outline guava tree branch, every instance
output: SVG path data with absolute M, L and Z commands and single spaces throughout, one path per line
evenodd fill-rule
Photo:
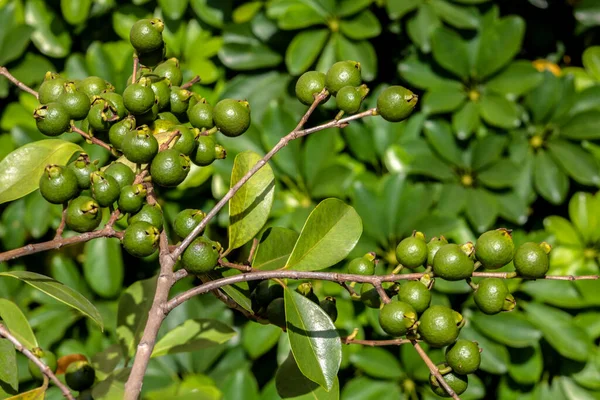
M 95 144 L 104 148 L 112 153 L 116 156 L 117 156 L 116 151 L 112 146 L 94 136 L 93 136 L 78 128 L 73 124 L 71 124 L 71 131 L 77 133 L 87 140 L 94 144 Z
M 8 79 L 20 89 L 33 95 L 37 98 L 39 97 L 38 92 L 32 89 L 20 81 L 16 78 L 8 71 L 6 67 L 2 66 L 0 66 L 0 75 L 4 76 Z
M 431 372 L 449 396 L 456 400 L 460 400 L 460 398 L 446 382 L 443 377 L 440 373 L 437 367 L 422 348 L 419 343 L 415 340 L 410 340 L 413 346 L 425 363 Z
M 13 336 L 3 324 L 0 324 L 0 335 L 10 341 L 14 345 L 15 349 L 23 354 L 37 366 L 41 371 L 44 374 L 51 380 L 52 380 L 61 391 L 66 399 L 74 400 L 74 398 L 69 390 L 56 376 L 48 366 L 47 366 L 27 348 L 23 346 L 15 336 Z

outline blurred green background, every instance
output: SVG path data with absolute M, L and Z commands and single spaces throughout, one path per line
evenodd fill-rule
M 131 73 L 133 51 L 128 42 L 129 27 L 138 19 L 153 16 L 164 19 L 167 56 L 180 58 L 185 81 L 198 74 L 203 80 L 194 89 L 212 102 L 224 97 L 249 99 L 253 123 L 247 134 L 234 140 L 220 136 L 229 157 L 208 167 L 195 167 L 181 186 L 158 193 L 168 222 L 183 208 L 208 209 L 227 191 L 234 156 L 248 149 L 263 154 L 293 128 L 305 109 L 292 95 L 296 78 L 309 69 L 325 71 L 337 60 L 358 60 L 371 93 L 363 107 L 373 106 L 378 92 L 388 84 L 402 84 L 421 96 L 416 112 L 405 122 L 393 125 L 377 117 L 354 123 L 342 130 L 331 129 L 290 144 L 271 161 L 277 180 L 276 198 L 269 224 L 299 230 L 315 204 L 327 197 L 339 197 L 353 206 L 363 218 L 364 234 L 351 257 L 375 250 L 382 260 L 377 273 L 389 272 L 395 265 L 394 246 L 416 228 L 430 237 L 442 234 L 458 242 L 473 240 L 483 231 L 497 226 L 513 229 L 515 243 L 546 240 L 553 245 L 550 274 L 599 274 L 600 235 L 600 91 L 599 2 L 595 0 L 278 0 L 256 1 L 210 0 L 50 0 L 0 0 L 0 63 L 26 84 L 36 88 L 47 71 L 56 71 L 73 80 L 96 74 L 122 90 Z M 478 341 L 484 350 L 482 364 L 462 399 L 600 399 L 600 286 L 597 282 L 509 281 L 519 306 L 514 312 L 487 317 L 476 310 L 467 283 L 436 282 L 433 302 L 460 309 L 468 321 L 460 337 Z M 42 346 L 62 355 L 81 353 L 95 360 L 101 380 L 112 370 L 101 363 L 118 341 L 117 316 L 122 293 L 145 293 L 158 267 L 154 257 L 140 261 L 127 255 L 114 239 L 99 239 L 86 244 L 0 264 L 0 271 L 25 269 L 49 275 L 84 294 L 98 307 L 107 325 L 104 333 L 77 313 L 13 279 L 0 278 L 0 296 L 14 301 L 25 312 Z M 242 334 L 224 344 L 203 351 L 152 358 L 144 388 L 144 399 L 191 395 L 204 399 L 279 399 L 274 384 L 275 368 L 286 359 L 290 346 L 279 328 L 249 322 L 209 295 L 191 300 L 168 315 L 160 335 L 190 318 L 216 318 L 233 325 Z M 340 375 L 341 399 L 437 399 L 427 386 L 428 370 L 411 347 L 373 348 L 346 345 Z M 37 191 L 19 200 L 0 206 L 0 250 L 7 250 L 50 238 L 60 221 L 60 206 L 48 205 Z M 43 138 L 30 115 L 37 101 L 0 78 L 0 160 L 17 147 Z M 336 295 L 340 317 L 335 324 L 344 336 L 359 328 L 359 338 L 383 338 L 376 311 L 352 301 L 336 284 L 314 283 L 318 296 Z M 62 137 L 77 142 L 95 159 L 107 164 L 110 154 L 69 133 Z M 225 209 L 208 229 L 212 238 L 226 240 L 227 215 Z M 314 124 L 333 118 L 335 105 L 331 100 L 310 121 Z M 21 387 L 36 387 L 25 367 L 19 368 Z M 61 393 L 52 387 L 46 398 L 61 399 Z M 434 361 L 444 359 L 440 349 L 429 352 Z M 177 284 L 174 292 L 189 288 L 191 282 Z M 247 246 L 231 257 L 243 259 Z M 0 398 L 9 397 L 0 387 Z

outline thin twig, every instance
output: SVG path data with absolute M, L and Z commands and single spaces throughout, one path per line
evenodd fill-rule
M 360 297 L 360 295 L 355 291 L 353 287 L 349 286 L 346 282 L 338 282 L 351 296 L 352 297 L 356 297 L 356 296 Z
M 197 75 L 196 75 L 188 82 L 180 86 L 180 89 L 188 89 L 195 84 L 199 82 L 200 82 L 201 78 Z
M 8 71 L 6 67 L 2 66 L 0 66 L 0 75 L 4 76 L 8 79 L 20 89 L 33 95 L 37 98 L 39 98 L 38 92 L 32 89 L 20 81 L 16 78 Z
M 3 336 L 13 344 L 17 351 L 21 352 L 23 354 L 37 366 L 41 371 L 44 374 L 51 380 L 52 380 L 61 391 L 66 399 L 74 400 L 74 398 L 70 391 L 56 376 L 50 368 L 46 365 L 28 349 L 23 346 L 16 337 L 14 337 L 4 325 L 0 323 L 0 336 Z
M 170 135 L 166 142 L 162 143 L 159 149 L 159 151 L 163 151 L 169 148 L 169 146 L 173 140 L 177 137 L 181 135 L 180 131 L 178 130 L 174 130 Z
M 343 344 L 356 344 L 368 346 L 372 347 L 387 346 L 408 344 L 412 342 L 407 339 L 402 339 L 380 340 L 363 340 L 347 337 L 345 338 L 341 338 Z
M 59 225 L 56 231 L 56 233 L 54 237 L 55 240 L 61 238 L 66 224 L 67 209 L 68 203 L 64 203 L 62 212 L 61 216 L 61 220 Z
M 440 373 L 437 367 L 422 348 L 416 340 L 410 340 L 413 346 L 425 363 L 429 369 L 431 373 L 435 376 L 437 380 L 444 389 L 449 396 L 456 400 L 460 400 L 460 398 L 446 382 Z
M 140 63 L 139 62 L 139 58 L 136 53 L 135 55 L 134 53 L 133 59 L 133 63 L 132 80 L 132 84 L 136 83 L 137 79 L 137 71 Z
M 252 244 L 252 246 L 250 250 L 247 262 L 250 267 L 252 265 L 254 256 L 258 247 L 259 242 L 257 238 L 254 238 Z
M 390 297 L 387 294 L 385 290 L 382 286 L 380 282 L 376 284 L 375 283 L 375 288 L 381 299 L 384 304 L 389 304 L 391 301 Z
M 220 265 L 225 267 L 235 269 L 244 272 L 250 272 L 253 270 L 250 266 L 242 264 L 238 264 L 225 261 L 223 259 L 219 259 L 218 262 Z
M 112 146 L 108 144 L 94 136 L 90 135 L 84 131 L 78 128 L 73 124 L 71 126 L 71 130 L 79 134 L 87 140 L 88 140 L 92 143 L 100 146 L 104 148 L 112 153 L 115 151 L 112 147 Z
M 242 307 L 236 302 L 226 294 L 219 289 L 216 289 L 211 291 L 211 292 L 216 298 L 224 303 L 228 308 L 236 310 L 243 314 L 247 318 L 256 321 L 258 320 L 258 317 L 252 313 L 248 311 Z M 209 282 L 210 278 L 206 276 L 199 276 L 199 279 L 204 283 Z

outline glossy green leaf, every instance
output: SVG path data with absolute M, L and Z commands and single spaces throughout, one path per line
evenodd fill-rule
M 569 201 L 569 216 L 571 221 L 581 236 L 584 242 L 587 243 L 593 242 L 599 236 L 598 232 L 600 228 L 600 203 L 592 194 L 581 192 L 576 192 Z
M 548 153 L 547 151 L 541 150 L 535 154 L 534 161 L 534 184 L 536 189 L 540 195 L 549 201 L 554 204 L 561 204 L 566 197 L 569 187 L 569 181 L 568 177 L 565 173 Z
M 218 53 L 219 58 L 224 65 L 235 70 L 251 70 L 276 66 L 280 64 L 283 58 L 280 54 L 274 51 L 254 37 L 248 26 L 242 25 L 235 25 L 224 32 L 224 42 L 223 46 Z
M 243 185 L 235 194 L 229 203 L 230 224 L 228 229 L 229 239 L 229 249 L 236 249 L 249 241 L 260 231 L 267 220 L 273 203 L 274 187 L 274 176 L 271 168 L 267 163 Z M 245 151 L 236 156 L 231 176 L 230 187 L 232 187 L 258 163 L 262 157 L 251 151 Z
M 336 11 L 337 15 L 344 17 L 350 16 L 355 14 L 360 11 L 370 6 L 373 0 L 341 0 L 336 3 Z
M 600 46 L 592 46 L 585 49 L 582 56 L 582 61 L 583 65 L 588 73 L 593 76 L 593 79 L 600 80 Z
M 544 337 L 556 351 L 566 358 L 578 361 L 586 361 L 589 357 L 592 346 L 592 342 L 587 333 L 578 326 L 574 324 L 572 317 L 567 313 L 558 309 L 537 303 L 530 302 L 523 305 L 529 320 L 542 331 Z
M 399 385 L 391 381 L 372 380 L 364 376 L 360 376 L 352 379 L 345 384 L 342 393 L 342 400 L 393 400 L 398 399 L 402 396 Z
M 252 263 L 253 268 L 261 270 L 274 270 L 284 267 L 297 241 L 299 234 L 292 230 L 286 228 L 276 227 L 270 227 L 262 235 Z
M 314 25 L 325 24 L 326 20 L 321 12 L 319 12 L 318 7 L 313 7 L 306 4 L 302 4 L 302 2 L 291 2 L 289 6 L 282 15 L 278 17 L 277 21 L 280 29 L 289 30 L 306 28 Z
M 336 53 L 339 60 L 355 60 L 361 64 L 361 72 L 363 80 L 367 82 L 372 81 L 376 77 L 378 72 L 377 55 L 373 46 L 368 40 L 356 41 L 351 41 L 340 35 L 338 37 Z
M 38 342 L 32 330 L 26 317 L 17 305 L 11 301 L 6 299 L 0 298 L 0 318 L 4 324 L 12 334 L 14 336 L 29 350 L 38 347 Z
M 580 183 L 587 185 L 596 185 L 600 184 L 600 171 L 597 163 L 590 154 L 578 146 L 566 141 L 557 141 L 548 142 L 548 148 L 553 159 L 575 180 Z
M 483 94 L 479 101 L 480 114 L 483 120 L 491 125 L 496 127 L 510 129 L 518 127 L 520 124 L 520 113 L 519 109 L 515 103 L 509 100 L 504 97 L 492 94 Z
M 227 341 L 235 336 L 236 332 L 227 325 L 217 320 L 205 319 L 191 319 L 171 330 L 156 343 L 151 357 L 158 357 L 163 355 L 195 351 L 218 345 Z
M 478 172 L 477 179 L 487 187 L 493 188 L 495 189 L 511 187 L 515 182 L 520 171 L 517 166 L 511 161 L 507 159 L 503 159 L 495 163 Z
M 251 292 L 250 287 L 248 282 L 239 282 L 234 284 L 230 285 L 223 286 L 221 289 L 238 304 L 248 311 L 253 313 L 252 307 Z M 240 274 L 241 271 L 233 269 L 228 269 L 220 273 L 213 272 L 208 275 L 213 279 L 218 279 L 223 277 L 227 277 Z
M 516 312 L 506 312 L 491 316 L 478 312 L 473 314 L 470 319 L 478 330 L 490 338 L 509 347 L 520 348 L 531 346 L 539 342 L 542 336 L 542 332 L 538 329 L 521 313 Z
M 8 339 L 0 339 L 0 364 L 4 368 L 0 368 L 0 391 L 4 385 L 8 385 L 16 392 L 18 388 L 19 381 L 18 380 L 17 368 L 16 351 L 14 346 Z
M 375 347 L 368 347 L 364 346 L 361 350 L 351 354 L 350 357 L 350 362 L 357 368 L 369 375 L 376 378 L 391 380 L 402 378 L 403 372 L 400 364 L 394 355 L 383 348 Z
M 188 4 L 188 0 L 158 0 L 158 4 L 161 8 L 166 17 L 172 20 L 177 20 L 181 18 L 185 12 L 187 8 Z
M 132 357 L 135 353 L 137 345 L 142 336 L 145 325 L 148 318 L 148 313 L 152 304 L 156 287 L 157 278 L 154 277 L 143 280 L 138 280 L 126 289 L 121 295 L 118 302 L 117 321 L 116 335 L 123 349 L 123 354 L 127 357 Z
M 254 375 L 250 369 L 239 369 L 230 375 L 223 383 L 223 398 L 226 399 L 253 400 L 260 400 L 258 384 Z M 195 394 L 194 392 L 194 398 L 198 398 Z
M 427 53 L 431 52 L 432 48 L 431 40 L 431 36 L 435 29 L 441 26 L 442 24 L 439 18 L 430 4 L 424 2 L 420 2 L 416 15 L 408 20 L 406 27 L 408 35 L 410 38 L 418 47 L 422 52 Z
M 565 123 L 565 124 L 560 130 L 560 136 L 570 139 L 577 140 L 589 139 L 592 140 L 600 138 L 600 129 L 598 129 L 598 124 L 600 124 L 600 111 L 594 110 L 578 114 Z
M 3 178 L 0 182 L 0 204 L 17 199 L 30 193 L 38 188 L 39 180 L 47 164 L 55 164 L 64 165 L 76 151 L 82 151 L 81 147 L 73 143 L 58 139 L 46 139 L 25 145 L 15 150 L 5 157 L 0 163 L 0 174 Z
M 445 120 L 429 120 L 424 123 L 424 133 L 429 143 L 435 150 L 440 157 L 450 163 L 457 166 L 463 166 L 462 155 L 460 148 L 457 145 L 450 126 Z
M 508 16 L 496 22 L 490 26 L 485 26 L 481 34 L 475 65 L 476 76 L 483 78 L 492 74 L 507 64 L 519 52 L 525 31 L 525 22 L 520 16 Z
M 426 114 L 436 114 L 452 112 L 462 105 L 466 98 L 466 95 L 462 89 L 457 90 L 448 88 L 443 88 L 439 89 L 434 89 L 426 92 L 422 99 L 422 111 Z
M 461 339 L 476 341 L 480 348 L 484 349 L 481 354 L 481 364 L 480 368 L 484 371 L 494 374 L 503 374 L 508 371 L 509 359 L 509 354 L 506 347 L 487 338 L 487 337 L 471 326 L 466 326 L 461 330 L 460 335 Z
M 66 57 L 71 50 L 72 40 L 63 22 L 48 6 L 43 0 L 28 0 L 25 4 L 25 22 L 35 30 L 31 35 L 31 39 L 37 48 L 45 55 L 52 57 L 59 58 Z
M 583 243 L 579 234 L 575 229 L 572 223 L 563 217 L 557 216 L 549 216 L 544 219 L 544 228 L 555 237 L 559 244 L 577 247 L 582 247 Z
M 539 343 L 535 342 L 532 346 L 516 349 L 509 349 L 510 359 L 510 363 L 508 367 L 508 372 L 512 379 L 521 384 L 526 385 L 538 383 L 544 369 L 542 352 Z
M 294 37 L 286 51 L 285 61 L 289 72 L 293 75 L 299 75 L 304 72 L 313 65 L 324 46 L 329 36 L 329 31 L 325 29 L 309 30 L 301 32 Z
M 91 0 L 61 0 L 60 4 L 63 17 L 69 24 L 73 25 L 77 25 L 82 23 L 86 21 L 92 2 Z
M 444 68 L 464 80 L 469 76 L 469 67 L 467 49 L 466 43 L 463 40 L 456 32 L 443 27 L 438 27 L 433 33 L 431 38 L 432 46 L 432 51 L 434 59 Z
M 457 183 L 448 183 L 443 185 L 440 193 L 440 197 L 437 206 L 437 208 L 441 213 L 451 215 L 456 215 L 462 211 L 466 202 L 466 189 L 461 185 Z
M 460 109 L 452 114 L 452 127 L 457 137 L 462 140 L 466 139 L 472 135 L 476 131 L 480 124 L 479 111 L 477 104 L 471 101 L 467 101 Z
M 342 353 L 340 337 L 328 315 L 315 303 L 298 293 L 286 287 L 284 291 L 286 322 L 291 349 L 299 369 L 302 374 L 328 391 L 333 391 L 337 376 L 341 361 Z
M 113 238 L 97 238 L 86 243 L 84 249 L 85 260 L 83 264 L 83 270 L 85 279 L 94 292 L 102 297 L 111 298 L 120 293 L 124 276 L 124 268 L 120 240 Z
M 490 228 L 496 219 L 498 212 L 498 205 L 496 200 L 492 194 L 486 190 L 477 188 L 468 190 L 467 195 L 466 210 L 466 214 L 469 221 L 475 228 L 478 232 L 482 232 Z
M 17 25 L 8 33 L 8 37 L 11 40 L 6 40 L 1 44 L 2 54 L 0 54 L 0 65 L 4 65 L 21 57 L 29 44 L 30 40 L 30 36 L 34 29 L 26 25 Z
M 342 19 L 339 26 L 341 33 L 342 33 L 349 38 L 355 40 L 360 40 L 372 38 L 379 36 L 381 32 L 381 26 L 379 21 L 375 15 L 371 11 L 367 9 L 353 17 L 348 19 Z
M 339 400 L 339 383 L 337 375 L 334 379 L 333 385 L 329 391 L 310 380 L 301 372 L 291 352 L 278 369 L 275 378 L 276 391 L 278 395 L 277 399 L 281 398 L 285 399 L 290 398 L 297 400 Z
M 271 348 L 277 344 L 282 331 L 279 327 L 271 324 L 265 325 L 256 322 L 250 321 L 245 324 L 241 334 L 242 338 L 242 345 L 248 354 L 252 359 L 256 359 L 268 352 Z
M 43 275 L 27 271 L 11 271 L 7 272 L 1 272 L 0 276 L 5 276 L 15 278 L 20 280 L 55 299 L 69 306 L 78 310 L 85 315 L 91 318 L 103 330 L 103 324 L 101 315 L 91 302 L 77 292 L 72 289 L 53 279 Z
M 543 74 L 543 81 L 525 97 L 525 103 L 531 112 L 534 122 L 544 122 L 550 119 L 558 104 L 562 101 L 563 87 L 560 79 L 547 70 Z
M 362 233 L 362 222 L 355 210 L 338 199 L 331 198 L 321 201 L 311 213 L 306 221 L 292 252 L 287 261 L 284 268 L 303 271 L 311 271 L 324 269 L 343 260 L 354 247 Z
M 457 6 L 450 2 L 442 0 L 435 0 L 431 2 L 434 9 L 438 15 L 443 21 L 456 28 L 463 29 L 476 29 L 479 25 L 479 18 L 477 14 L 471 10 L 458 6 Z
M 436 71 L 433 70 L 431 65 L 424 60 L 419 59 L 415 55 L 402 60 L 398 65 L 398 71 L 401 77 L 411 85 L 417 88 L 426 89 L 445 88 L 457 90 L 461 90 L 462 86 L 460 82 L 448 79 L 438 75 Z
M 486 88 L 498 93 L 515 98 L 520 96 L 528 92 L 540 84 L 543 79 L 543 75 L 533 67 L 530 61 L 521 60 L 513 62 L 486 83 Z
M 522 225 L 526 223 L 529 217 L 530 212 L 527 203 L 520 195 L 513 191 L 510 192 L 499 194 L 496 197 L 499 208 L 499 216 L 510 222 L 520 225 Z
M 123 40 L 129 40 L 129 33 L 133 25 L 137 20 L 149 17 L 151 14 L 144 8 L 129 4 L 125 4 L 117 8 L 112 14 L 112 24 L 115 31 Z

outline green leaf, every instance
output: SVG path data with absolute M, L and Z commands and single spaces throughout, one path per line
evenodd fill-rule
M 563 86 L 560 79 L 552 74 L 549 70 L 543 73 L 543 81 L 525 97 L 525 104 L 531 112 L 534 122 L 538 123 L 550 120 L 555 110 L 562 100 L 563 92 Z
M 115 82 L 118 75 L 117 69 L 108 52 L 107 52 L 100 41 L 94 41 L 89 46 L 85 56 L 87 68 L 90 74 L 93 75 L 98 76 L 110 82 Z
M 177 20 L 181 19 L 185 12 L 187 8 L 188 4 L 188 0 L 158 0 L 158 4 L 161 8 L 166 17 L 172 20 Z
M 125 393 L 125 384 L 131 372 L 131 367 L 117 369 L 104 380 L 94 385 L 92 391 L 92 395 L 94 399 L 101 399 L 114 400 L 123 398 Z
M 0 163 L 0 176 L 2 176 L 2 180 L 0 180 L 0 204 L 17 199 L 26 195 L 32 192 L 38 188 L 39 180 L 47 164 L 55 164 L 64 165 L 76 151 L 82 151 L 81 147 L 73 143 L 58 139 L 47 139 L 27 144 L 15 150 L 6 156 Z
M 572 197 L 569 202 L 569 216 L 571 221 L 583 239 L 584 243 L 593 243 L 599 236 L 598 231 L 600 228 L 600 204 L 597 199 L 591 193 L 577 192 Z
M 106 298 L 111 298 L 120 293 L 124 276 L 124 268 L 120 242 L 117 238 L 97 238 L 86 243 L 84 249 L 85 260 L 83 264 L 83 268 L 84 276 L 89 286 L 99 295 Z
M 341 60 L 353 60 L 358 61 L 361 65 L 361 71 L 363 80 L 369 82 L 373 80 L 377 76 L 378 70 L 377 63 L 378 57 L 371 43 L 365 40 L 356 42 L 348 40 L 343 36 L 339 34 L 337 44 L 337 57 Z
M 104 328 L 101 315 L 91 302 L 74 290 L 51 278 L 37 273 L 26 271 L 10 271 L 8 272 L 1 272 L 0 276 L 6 276 L 18 279 L 37 289 L 55 299 L 69 306 L 78 310 L 85 315 L 91 318 L 94 322 L 98 324 L 102 331 Z
M 460 335 L 461 339 L 476 341 L 483 350 L 481 354 L 481 364 L 480 369 L 493 374 L 503 374 L 507 372 L 509 363 L 509 354 L 506 347 L 489 339 L 477 330 L 471 326 L 467 325 L 461 330 Z
M 401 366 L 396 357 L 382 348 L 376 347 L 363 347 L 359 351 L 355 352 L 350 355 L 350 362 L 358 369 L 373 377 L 389 380 L 393 380 L 401 378 L 403 376 L 403 372 Z
M 229 249 L 236 249 L 249 241 L 260 231 L 267 220 L 273 203 L 274 187 L 274 176 L 271 168 L 267 163 L 257 172 L 238 190 L 229 203 L 230 226 L 228 230 L 229 238 Z M 261 160 L 261 156 L 251 151 L 245 151 L 236 156 L 231 176 L 230 187 L 234 186 L 244 176 Z
M 435 29 L 441 26 L 441 22 L 431 5 L 422 1 L 418 8 L 416 15 L 408 20 L 407 25 L 407 33 L 410 38 L 418 47 L 422 52 L 427 53 L 431 52 L 432 47 L 430 38 Z
M 464 166 L 461 151 L 457 145 L 450 126 L 445 120 L 429 120 L 424 123 L 424 133 L 429 143 L 435 150 L 440 157 L 450 163 L 457 166 Z
M 477 179 L 487 187 L 497 189 L 511 187 L 517 179 L 519 172 L 520 172 L 516 164 L 507 159 L 503 159 L 495 163 L 478 172 Z
M 447 1 L 441 0 L 433 0 L 431 3 L 434 9 L 440 18 L 453 27 L 461 29 L 476 29 L 479 25 L 479 18 L 477 13 L 465 8 L 453 4 Z
M 190 4 L 193 10 L 200 19 L 207 24 L 216 28 L 222 28 L 224 21 L 228 18 L 231 13 L 232 3 L 231 1 L 223 1 L 201 0 L 190 0 Z
M 46 234 L 53 220 L 60 212 L 61 207 L 47 202 L 40 193 L 39 191 L 34 191 L 25 198 L 26 204 L 26 212 L 24 222 L 27 229 L 33 238 L 39 239 Z
M 298 2 L 292 3 L 277 20 L 279 28 L 285 30 L 290 30 L 306 28 L 315 25 L 325 24 L 326 20 L 323 14 L 319 12 L 319 10 L 314 7 Z
M 469 66 L 468 62 L 469 58 L 466 44 L 460 36 L 456 32 L 440 26 L 433 33 L 431 38 L 432 46 L 432 53 L 435 60 L 444 68 L 464 80 L 469 76 Z
M 488 229 L 496 220 L 498 213 L 498 205 L 494 196 L 486 190 L 477 188 L 468 190 L 467 194 L 466 213 L 468 219 L 478 232 L 482 232 Z
M 511 361 L 508 367 L 509 375 L 517 382 L 524 385 L 528 385 L 538 383 L 544 369 L 542 353 L 539 343 L 535 342 L 532 346 L 523 348 L 515 349 L 509 348 L 509 352 Z
M 260 400 L 258 384 L 254 375 L 250 369 L 239 369 L 228 376 L 223 383 L 223 399 L 250 400 Z M 191 398 L 198 398 L 195 394 L 195 389 Z
M 307 219 L 291 254 L 284 268 L 302 271 L 311 271 L 324 269 L 335 264 L 344 259 L 355 246 L 362 233 L 362 222 L 355 210 L 338 199 L 330 198 L 323 201 L 316 206 Z
M 520 348 L 528 347 L 538 343 L 542 336 L 542 332 L 538 329 L 521 313 L 516 312 L 505 312 L 493 316 L 484 314 L 479 312 L 473 313 L 470 320 L 480 332 L 499 343 L 503 344 L 509 347 Z
M 246 23 L 245 25 L 235 25 L 230 27 L 224 31 L 224 43 L 218 53 L 218 57 L 225 66 L 235 70 L 251 70 L 276 66 L 280 64 L 283 58 L 280 54 L 274 51 L 254 37 L 249 27 Z
M 299 75 L 304 72 L 313 65 L 324 46 L 329 36 L 329 31 L 326 29 L 320 29 L 318 30 L 309 30 L 298 33 L 292 40 L 286 51 L 285 61 L 289 72 L 293 75 Z
M 456 134 L 457 138 L 464 140 L 471 136 L 476 131 L 480 124 L 479 111 L 477 104 L 471 101 L 467 101 L 460 109 L 452 114 L 452 126 L 453 130 Z
M 46 385 L 41 386 L 41 387 L 24 392 L 13 397 L 11 397 L 7 400 L 45 400 L 46 396 L 45 394 L 47 389 Z
M 129 41 L 129 33 L 133 25 L 137 20 L 150 17 L 151 15 L 146 9 L 130 4 L 126 4 L 116 8 L 112 13 L 112 25 L 114 30 L 121 39 Z
M 486 84 L 486 88 L 495 92 L 512 98 L 516 98 L 523 95 L 539 85 L 543 79 L 543 74 L 536 70 L 532 65 L 530 61 L 520 60 L 511 63 L 502 71 L 491 79 Z
M 263 1 L 252 1 L 247 3 L 242 4 L 236 8 L 233 12 L 232 17 L 233 21 L 238 24 L 244 23 L 250 21 L 260 10 L 263 6 Z
M 373 380 L 361 375 L 352 379 L 345 384 L 342 393 L 342 399 L 347 400 L 393 400 L 402 398 L 399 385 L 397 383 L 390 381 Z
M 525 31 L 525 22 L 520 16 L 508 16 L 496 22 L 490 26 L 484 27 L 480 38 L 475 67 L 476 76 L 482 78 L 489 76 L 503 67 L 517 54 L 520 49 Z
M 286 322 L 291 349 L 299 369 L 304 376 L 323 387 L 327 391 L 333 391 L 342 357 L 341 341 L 338 333 L 329 316 L 315 303 L 298 293 L 286 287 L 284 291 Z
M 279 327 L 271 324 L 265 325 L 256 322 L 250 321 L 245 324 L 241 334 L 242 336 L 242 345 L 248 354 L 252 359 L 256 359 L 268 352 L 271 348 L 277 344 L 282 331 Z
M 558 216 L 550 216 L 545 218 L 543 222 L 545 230 L 554 235 L 559 244 L 581 248 L 583 243 L 579 234 L 575 229 L 572 223 L 565 218 Z
M 600 80 L 600 46 L 592 46 L 585 49 L 582 56 L 582 62 L 587 72 L 596 80 Z
M 15 392 L 18 391 L 18 383 L 19 385 L 17 369 L 16 351 L 14 346 L 8 339 L 0 339 L 0 365 L 3 365 L 0 369 L 0 392 L 5 385 L 9 385 Z
M 600 336 L 600 312 L 596 311 L 585 311 L 577 314 L 574 318 L 575 324 L 584 329 L 591 338 L 595 340 Z
M 566 141 L 555 140 L 548 143 L 548 148 L 553 159 L 576 181 L 585 185 L 596 185 L 600 184 L 600 174 L 597 163 L 590 154 L 578 146 Z M 0 167 L 3 165 L 0 162 Z
M 158 357 L 163 355 L 194 351 L 211 347 L 224 343 L 236 335 L 236 332 L 227 325 L 217 320 L 205 319 L 191 319 L 171 330 L 157 342 L 152 353 L 151 357 Z
M 565 172 L 561 169 L 550 155 L 545 150 L 540 150 L 535 154 L 534 163 L 534 184 L 537 192 L 547 200 L 556 205 L 560 204 L 565 200 L 569 187 L 569 179 Z
M 480 114 L 483 120 L 493 126 L 501 128 L 510 129 L 518 127 L 520 124 L 520 111 L 517 105 L 504 97 L 488 93 L 482 95 L 479 101 Z
M 356 40 L 360 40 L 372 38 L 379 36 L 381 33 L 381 26 L 379 21 L 375 15 L 368 9 L 349 19 L 341 19 L 339 27 L 341 32 L 350 39 Z
M 463 209 L 466 202 L 466 189 L 462 185 L 455 183 L 448 183 L 443 185 L 440 193 L 440 197 L 437 206 L 437 208 L 442 214 L 455 215 L 459 214 Z
M 253 269 L 266 270 L 276 270 L 284 267 L 294 247 L 299 236 L 297 232 L 286 228 L 276 227 L 270 227 L 262 235 L 252 263 Z
M 541 330 L 545 338 L 555 350 L 564 357 L 570 359 L 578 361 L 587 361 L 592 348 L 592 342 L 587 333 L 574 323 L 572 317 L 567 313 L 558 309 L 537 303 L 529 302 L 531 303 L 521 304 L 528 316 L 529 320 Z
M 560 135 L 565 138 L 577 140 L 590 139 L 592 140 L 600 138 L 600 130 L 598 127 L 600 123 L 600 111 L 594 110 L 584 112 L 576 115 L 563 125 L 560 130 Z
M 77 25 L 81 24 L 86 21 L 91 6 L 92 0 L 61 0 L 61 8 L 62 14 L 64 18 L 69 24 L 73 25 Z
M 510 222 L 520 225 L 523 225 L 528 220 L 529 210 L 526 202 L 518 193 L 511 191 L 506 193 L 497 194 L 496 197 L 499 207 L 499 216 Z
M 250 287 L 248 282 L 239 282 L 234 284 L 230 285 L 223 286 L 221 289 L 238 304 L 248 311 L 253 313 L 252 307 L 251 292 Z M 233 269 L 228 269 L 219 274 L 214 272 L 209 275 L 213 280 L 216 279 L 237 275 L 241 273 L 241 271 Z
M 417 8 L 422 1 L 420 0 L 389 0 L 385 2 L 388 15 L 391 19 L 398 19 Z
M 296 400 L 339 400 L 339 383 L 337 375 L 334 380 L 333 385 L 329 391 L 308 379 L 300 370 L 291 352 L 285 360 L 279 367 L 276 374 L 275 381 L 277 394 L 282 398 L 292 398 Z
M 366 8 L 370 6 L 373 0 L 339 0 L 336 5 L 336 14 L 340 16 L 345 17 L 353 15 Z
M 25 7 L 25 19 L 27 24 L 35 30 L 31 35 L 31 39 L 40 52 L 45 55 L 56 58 L 62 58 L 67 56 L 71 50 L 72 40 L 62 20 L 47 6 L 43 0 L 27 0 Z
M 0 42 L 0 47 L 3 51 L 0 55 L 0 65 L 5 65 L 10 62 L 19 59 L 23 54 L 30 42 L 30 36 L 34 29 L 26 25 L 18 25 L 11 29 L 11 30 L 6 37 L 4 42 Z
M 141 339 L 143 332 L 153 300 L 155 292 L 157 279 L 155 276 L 144 280 L 137 281 L 127 288 L 121 295 L 118 302 L 117 321 L 116 335 L 123 350 L 125 357 L 132 357 L 135 353 L 137 344 Z
M 462 105 L 466 98 L 466 95 L 462 89 L 442 88 L 433 89 L 426 92 L 422 99 L 422 111 L 426 114 L 436 114 L 452 112 Z
M 411 56 L 401 61 L 398 65 L 398 71 L 401 77 L 414 87 L 422 89 L 431 89 L 442 88 L 447 89 L 462 90 L 463 86 L 460 82 L 452 80 L 439 76 L 432 68 L 431 64 L 420 59 L 415 56 Z
M 9 300 L 0 298 L 0 318 L 9 331 L 18 339 L 20 343 L 30 350 L 39 346 L 36 338 L 32 330 L 26 317 L 16 304 Z

